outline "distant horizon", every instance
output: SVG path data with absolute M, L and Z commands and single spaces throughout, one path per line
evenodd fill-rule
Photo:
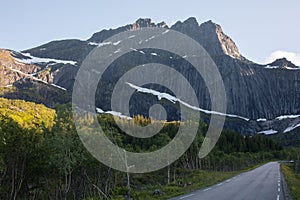
M 162 2 L 155 0 L 141 3 L 136 0 L 129 2 L 120 2 L 113 0 L 104 3 L 94 0 L 87 2 L 74 1 L 67 0 L 62 2 L 58 0 L 54 0 L 50 2 L 38 2 L 31 0 L 24 2 L 12 1 L 4 1 L 1 6 L 4 18 L 0 35 L 0 48 L 9 49 L 19 51 L 28 49 L 56 40 L 73 39 L 86 40 L 91 37 L 93 33 L 106 29 L 112 29 L 132 23 L 141 18 L 150 18 L 153 22 L 158 23 L 164 21 L 170 26 L 179 21 L 183 21 L 191 17 L 195 17 L 200 24 L 206 21 L 211 20 L 221 26 L 225 34 L 229 36 L 236 44 L 241 54 L 250 60 L 260 64 L 264 64 L 281 57 L 285 57 L 296 65 L 300 66 L 300 52 L 299 43 L 300 27 L 296 25 L 300 16 L 299 10 L 300 6 L 300 2 L 296 1 L 283 2 L 279 1 L 266 1 L 262 2 L 258 1 L 246 2 L 235 1 L 221 2 L 213 1 L 201 3 L 202 2 L 191 0 L 187 0 L 183 2 L 175 2 L 168 0 Z

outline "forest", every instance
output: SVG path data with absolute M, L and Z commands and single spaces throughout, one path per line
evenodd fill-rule
M 54 110 L 38 104 L 18 100 L 11 100 L 0 98 L 0 199 L 122 199 L 126 198 L 141 199 L 164 199 L 163 193 L 174 193 L 181 188 L 194 184 L 188 177 L 197 174 L 203 177 L 208 174 L 212 177 L 231 174 L 262 163 L 273 160 L 294 160 L 299 167 L 299 149 L 292 147 L 283 147 L 269 138 L 261 134 L 253 136 L 227 131 L 223 131 L 216 146 L 210 154 L 203 159 L 199 159 L 198 153 L 206 133 L 207 125 L 200 121 L 197 135 L 194 141 L 187 151 L 178 160 L 167 167 L 155 172 L 144 174 L 130 174 L 118 171 L 104 165 L 94 158 L 84 147 L 76 131 L 73 119 L 71 104 L 57 105 Z M 100 114 L 97 118 L 102 128 L 107 134 L 110 140 L 128 151 L 141 152 L 152 151 L 165 145 L 173 139 L 181 122 L 164 122 L 164 126 L 158 134 L 148 139 L 138 139 L 124 133 L 117 125 L 113 116 L 106 114 Z M 149 124 L 152 119 L 136 116 L 131 120 L 142 126 Z M 157 196 L 154 196 L 154 191 L 159 191 Z M 125 119 L 122 123 L 127 123 Z

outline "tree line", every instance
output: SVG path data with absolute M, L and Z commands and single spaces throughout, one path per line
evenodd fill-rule
M 128 195 L 128 174 L 114 170 L 104 165 L 98 161 L 85 149 L 76 132 L 71 110 L 71 105 L 61 105 L 56 107 L 56 113 L 50 112 L 53 117 L 53 124 L 49 119 L 49 110 L 45 108 L 32 112 L 28 110 L 26 114 L 31 120 L 25 126 L 20 117 L 17 121 L 11 116 L 17 114 L 2 111 L 0 117 L 0 199 L 86 199 L 90 198 L 103 199 L 113 198 Z M 187 170 L 234 171 L 265 161 L 276 159 L 289 159 L 298 154 L 288 149 L 284 149 L 279 145 L 263 135 L 245 136 L 229 131 L 223 131 L 220 138 L 212 152 L 203 159 L 199 159 L 198 153 L 204 138 L 207 128 L 206 124 L 199 122 L 198 134 L 189 149 L 178 160 L 167 167 L 156 172 L 145 174 L 132 174 L 130 178 L 131 196 L 135 190 L 141 190 L 148 185 L 163 184 L 183 184 L 179 181 L 182 176 L 182 171 Z M 109 138 L 119 146 L 129 151 L 142 152 L 152 151 L 162 147 L 174 138 L 181 122 L 165 122 L 159 134 L 147 139 L 138 139 L 124 133 L 117 125 L 114 118 L 108 114 L 100 114 L 98 118 L 99 123 Z M 131 122 L 144 126 L 150 123 L 152 119 L 137 116 Z M 18 101 L 18 106 L 36 109 L 25 102 Z M 0 108 L 9 109 L 8 101 L 4 103 L 0 101 Z M 123 123 L 130 123 L 126 120 L 118 119 Z M 43 113 L 48 115 L 43 122 Z

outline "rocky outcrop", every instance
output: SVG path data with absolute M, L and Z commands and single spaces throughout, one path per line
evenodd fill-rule
M 217 65 L 224 81 L 227 97 L 227 112 L 245 117 L 251 119 L 265 118 L 269 119 L 273 119 L 281 115 L 300 113 L 300 102 L 296 100 L 300 98 L 300 94 L 299 90 L 300 86 L 300 70 L 289 70 L 289 68 L 298 68 L 285 59 L 276 61 L 268 65 L 279 65 L 284 67 L 278 68 L 268 68 L 265 66 L 259 65 L 249 61 L 240 54 L 236 45 L 228 36 L 224 34 L 220 26 L 210 21 L 204 23 L 199 26 L 195 18 L 190 18 L 183 22 L 178 22 L 170 28 L 185 33 L 200 43 L 207 51 L 211 56 Z M 199 102 L 202 102 L 200 106 L 206 109 L 210 109 L 210 104 L 206 102 L 208 94 L 203 95 L 199 93 Z M 199 91 L 206 90 L 199 81 Z
M 300 67 L 299 67 L 295 65 L 291 62 L 289 61 L 285 58 L 280 58 L 282 59 L 278 59 L 271 63 L 266 66 L 266 68 L 274 68 L 289 69 L 300 69 Z
M 140 28 L 151 27 L 159 27 L 168 28 L 167 24 L 165 22 L 161 22 L 157 24 L 153 23 L 151 19 L 147 18 L 143 19 L 144 18 L 139 18 L 135 23 L 131 24 L 121 27 L 115 29 L 103 30 L 99 32 L 93 34 L 93 35 L 89 40 L 88 38 L 88 42 L 99 43 L 100 43 L 112 36 L 121 32 L 131 30 L 135 30 Z
M 74 74 L 68 72 L 68 65 L 54 64 L 56 63 L 47 64 L 43 63 L 31 64 L 27 64 L 21 61 L 24 59 L 31 59 L 23 54 L 13 51 L 8 50 L 0 49 L 0 95 L 7 98 L 14 99 L 21 99 L 38 103 L 42 103 L 49 107 L 53 107 L 57 103 L 66 103 L 71 101 L 70 93 L 62 88 L 56 85 L 57 80 L 57 76 L 59 77 L 64 76 L 65 83 L 68 82 L 68 75 L 72 75 L 72 80 L 70 84 L 69 82 L 70 88 L 74 81 Z M 78 70 L 70 70 L 74 73 Z M 73 68 L 76 66 L 72 66 Z
M 27 74 L 33 74 L 37 72 L 41 67 L 34 65 L 25 64 L 19 61 L 13 56 L 15 52 L 7 50 L 1 49 L 0 50 L 0 87 L 10 86 L 11 85 L 17 81 L 26 77 L 27 77 Z
M 71 101 L 71 98 L 70 93 L 61 89 L 45 83 L 28 78 L 25 78 L 14 83 L 12 87 L 2 92 L 1 97 L 3 97 L 11 99 L 21 99 L 37 103 L 41 103 L 47 106 L 47 107 L 54 108 L 57 103 L 62 104 L 63 104 L 67 103 Z
M 281 115 L 295 114 L 300 113 L 300 103 L 298 100 L 300 97 L 299 89 L 300 85 L 299 79 L 300 75 L 300 70 L 276 69 L 269 69 L 257 64 L 249 64 L 239 60 L 234 60 L 228 57 L 220 57 L 214 59 L 221 72 L 225 86 L 227 97 L 227 109 L 229 113 L 233 113 L 252 119 L 264 118 L 273 119 Z
M 170 28 L 188 35 L 200 43 L 212 57 L 215 57 L 225 55 L 231 56 L 233 58 L 244 60 L 245 58 L 240 54 L 238 49 L 236 45 L 230 37 L 223 33 L 221 26 L 211 21 L 203 22 L 200 27 L 196 19 L 192 17 L 183 22 L 178 22 Z

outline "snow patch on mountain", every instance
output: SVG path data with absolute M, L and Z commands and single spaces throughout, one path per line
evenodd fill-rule
M 57 85 L 53 84 L 50 84 L 53 86 L 62 90 L 67 91 L 67 89 Z
M 275 118 L 278 120 L 289 119 L 287 118 L 291 119 L 300 117 L 300 115 L 283 115 Z
M 45 84 L 47 84 L 62 90 L 67 91 L 67 89 L 60 86 L 54 84 L 50 84 L 46 81 L 39 79 L 34 76 L 32 75 L 34 74 L 27 74 L 19 70 L 15 69 L 14 69 L 10 67 L 9 69 L 12 71 L 16 72 L 23 75 L 36 81 L 41 82 Z M 7 86 L 10 87 L 10 85 Z
M 29 57 L 25 59 L 22 59 L 16 58 L 17 61 L 23 63 L 28 64 L 45 63 L 50 63 L 50 62 L 66 64 L 76 65 L 78 63 L 75 61 L 60 60 L 56 59 L 48 58 L 43 58 L 35 57 L 31 55 L 29 54 L 31 53 L 23 53 L 21 54 L 25 56 L 25 57 Z
M 273 66 L 267 65 L 267 66 L 263 68 L 268 69 L 276 69 L 280 67 L 278 66 Z
M 122 42 L 122 40 L 120 40 L 118 41 L 113 43 L 114 46 L 116 46 Z
M 300 127 L 300 123 L 295 125 L 294 125 L 287 128 L 283 131 L 285 133 L 289 132 L 299 127 Z
M 115 54 L 121 52 L 121 49 L 117 49 L 114 53 Z
M 166 93 L 162 93 L 155 90 L 150 89 L 137 86 L 133 84 L 127 82 L 128 85 L 132 88 L 136 89 L 138 92 L 152 94 L 152 95 L 157 96 L 158 100 L 165 99 L 169 100 L 170 102 L 174 103 L 178 102 L 187 107 L 197 111 L 203 112 L 207 114 L 211 114 L 224 116 L 228 117 L 239 118 L 244 120 L 249 121 L 249 119 L 244 117 L 232 114 L 226 114 L 215 111 L 211 111 L 199 108 L 200 107 L 193 106 L 171 95 Z
M 96 112 L 99 113 L 103 113 L 110 114 L 114 116 L 120 117 L 121 118 L 125 118 L 129 120 L 133 119 L 132 118 L 122 114 L 121 112 L 113 111 L 103 111 L 102 109 L 98 108 L 96 108 Z
M 300 70 L 300 68 L 294 68 L 286 66 L 281 67 L 279 66 L 274 66 L 268 65 L 263 68 L 268 69 L 280 69 L 295 70 Z
M 255 120 L 259 122 L 260 121 L 266 121 L 268 120 L 264 118 L 260 118 Z
M 272 134 L 276 134 L 278 131 L 271 129 L 269 130 L 264 130 L 257 133 L 262 134 L 269 135 Z
M 171 30 L 167 30 L 163 32 L 162 35 L 163 35 L 169 32 Z
M 87 44 L 94 46 L 98 46 L 99 44 L 100 43 L 90 42 Z

